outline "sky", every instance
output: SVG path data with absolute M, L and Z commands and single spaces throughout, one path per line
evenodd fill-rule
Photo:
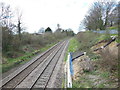
M 66 29 L 71 28 L 76 34 L 79 30 L 79 27 L 81 22 L 84 18 L 84 17 L 89 9 L 89 8 L 91 5 L 95 0 L 0 0 L 0 2 L 5 2 L 6 4 L 10 4 L 10 5 L 12 8 L 14 10 L 18 8 L 22 13 L 22 22 L 27 29 L 26 31 L 30 32 L 31 33 L 38 32 L 38 30 L 42 27 L 46 29 L 48 27 L 50 27 L 54 32 L 57 28 L 57 24 L 60 24 L 60 27 L 64 29 Z

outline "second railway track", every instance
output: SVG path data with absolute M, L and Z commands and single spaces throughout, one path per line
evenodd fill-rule
M 27 88 L 31 89 L 36 88 L 46 88 L 47 85 L 50 79 L 50 77 L 51 77 L 55 67 L 58 62 L 60 57 L 65 49 L 66 47 L 67 49 L 68 41 L 63 41 L 65 42 L 61 42 L 55 45 L 44 53 L 38 57 L 34 60 L 29 62 L 19 69 L 7 77 L 2 80 L 2 84 L 3 83 L 1 87 L 4 88 L 16 89 L 17 88 Z

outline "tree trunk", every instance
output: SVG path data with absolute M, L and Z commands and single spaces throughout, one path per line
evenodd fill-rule
M 21 39 L 21 28 L 20 24 L 21 24 L 19 20 L 18 22 L 18 31 L 20 41 Z
M 112 21 L 110 22 L 110 26 L 113 26 Z

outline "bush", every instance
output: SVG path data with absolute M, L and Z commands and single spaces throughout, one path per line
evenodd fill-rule
M 101 68 L 105 69 L 111 72 L 114 71 L 116 71 L 118 67 L 118 48 L 116 47 L 117 48 L 112 48 L 112 49 L 108 47 L 106 47 L 106 48 L 100 51 L 99 54 L 101 55 L 102 59 L 98 62 Z
M 27 32 L 25 32 L 21 33 L 21 40 L 19 39 L 19 35 L 17 34 L 9 34 L 9 30 L 10 29 L 4 28 L 3 31 L 3 38 L 2 36 L 3 42 L 3 56 L 8 57 L 6 58 L 11 58 L 19 56 L 20 53 L 22 53 L 22 55 L 24 51 L 24 53 L 27 52 L 31 52 L 31 51 L 39 49 L 45 47 L 45 46 L 59 41 L 60 40 L 61 40 L 67 37 L 67 35 L 66 34 L 61 32 L 57 33 L 53 33 L 47 32 L 42 34 L 34 33 L 36 34 L 31 34 Z M 19 52 L 19 53 L 15 53 L 18 52 Z M 7 31 L 5 30 L 7 29 Z
M 84 50 L 85 51 L 91 50 L 89 49 L 97 42 L 97 38 L 99 35 L 99 34 L 91 32 L 80 32 L 80 33 L 76 35 L 77 40 L 80 42 L 80 46 L 79 50 L 82 51 Z

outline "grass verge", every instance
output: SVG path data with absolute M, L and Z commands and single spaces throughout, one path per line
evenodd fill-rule
M 73 88 L 116 88 L 117 86 L 117 82 L 115 80 L 117 76 L 116 74 L 115 76 L 115 72 L 117 73 L 116 69 L 114 68 L 117 67 L 116 61 L 118 59 L 116 58 L 117 54 L 114 55 L 115 52 L 116 52 L 116 48 L 113 48 L 111 47 L 112 52 L 108 52 L 110 53 L 106 52 L 110 50 L 105 49 L 108 47 L 105 48 L 103 52 L 100 53 L 100 50 L 99 53 L 94 53 L 92 49 L 93 45 L 94 45 L 100 41 L 105 40 L 105 42 L 108 42 L 110 40 L 110 36 L 112 35 L 117 36 L 117 34 L 108 34 L 109 33 L 102 34 L 98 34 L 90 32 L 82 32 L 78 34 L 77 33 L 76 37 L 78 41 L 78 43 L 80 43 L 79 47 L 78 45 L 80 51 L 85 51 L 87 52 L 87 56 L 89 56 L 93 65 L 94 65 L 94 70 L 91 72 L 86 72 L 82 74 L 80 74 L 79 79 L 80 80 L 73 80 Z M 119 42 L 118 40 L 115 41 Z M 109 71 L 110 69 L 111 71 L 111 72 Z M 113 51 L 114 49 L 115 51 Z M 99 48 L 99 45 L 98 46 Z M 110 82 L 112 83 L 109 83 Z
M 117 30 L 118 28 L 118 26 L 112 26 L 107 28 L 109 30 Z
M 79 43 L 76 38 L 71 38 L 69 42 L 69 45 L 65 55 L 64 61 L 66 62 L 67 61 L 67 57 L 69 52 L 74 52 L 78 50 L 79 44 Z M 65 84 L 65 80 L 63 78 L 62 83 L 62 88 L 64 88 Z
M 115 88 L 116 87 L 112 85 L 117 85 L 114 83 L 109 81 L 110 76 L 109 73 L 110 72 L 105 71 L 97 70 L 95 71 L 89 72 L 85 72 L 83 76 L 82 74 L 80 78 L 79 79 L 79 80 L 73 82 L 73 88 L 113 88 L 111 87 Z
M 6 72 L 11 69 L 15 67 L 25 63 L 29 61 L 34 57 L 40 53 L 44 52 L 45 51 L 54 45 L 56 44 L 54 43 L 50 44 L 45 46 L 45 47 L 38 50 L 36 50 L 30 53 L 25 53 L 25 55 L 14 59 L 10 58 L 7 59 L 6 63 L 5 63 L 1 65 L 2 67 L 1 66 L 2 70 L 1 68 L 2 71 L 1 70 L 0 73 L 3 72 L 2 73 Z
M 72 38 L 72 40 L 71 38 L 69 44 L 65 57 L 64 61 L 65 60 L 66 62 L 68 54 L 68 53 L 77 51 L 79 47 L 79 43 L 76 38 Z

